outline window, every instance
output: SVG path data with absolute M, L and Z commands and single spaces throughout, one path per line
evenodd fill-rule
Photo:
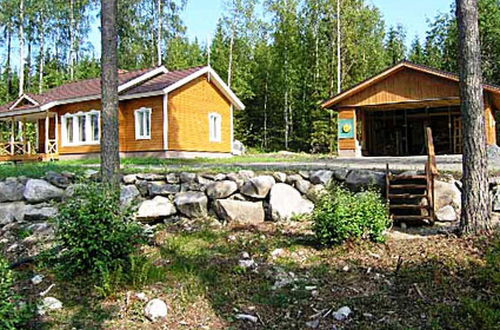
M 210 142 L 221 142 L 221 118 L 220 114 L 216 113 L 210 113 L 209 116 L 209 138 Z
M 136 140 L 145 139 L 151 139 L 151 115 L 152 109 L 148 108 L 141 108 L 135 111 L 135 130 Z
M 62 137 L 63 145 L 70 146 L 92 144 L 99 144 L 100 140 L 100 112 L 96 110 L 92 110 L 88 112 L 80 112 L 73 114 L 66 114 L 62 116 Z

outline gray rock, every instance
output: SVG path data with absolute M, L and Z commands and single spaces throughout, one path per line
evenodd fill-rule
M 325 185 L 329 183 L 332 178 L 333 174 L 333 172 L 329 170 L 318 170 L 320 171 L 315 171 L 311 173 L 310 178 L 311 183 L 316 184 L 321 184 Z
M 26 228 L 35 234 L 38 235 L 50 235 L 53 233 L 53 229 L 54 230 L 52 225 L 46 222 L 39 222 L 41 223 L 37 223 L 31 224 Z
M 175 173 L 170 173 L 166 175 L 166 179 L 167 183 L 172 184 L 176 184 L 180 183 L 180 179 L 178 175 Z
M 276 182 L 281 183 L 282 183 L 286 182 L 287 176 L 287 174 L 282 172 L 274 172 L 272 175 Z
M 334 170 L 333 171 L 333 178 L 338 181 L 343 182 L 345 181 L 349 173 L 349 170 L 347 169 L 336 169 Z
M 16 221 L 18 222 L 23 221 L 25 213 L 30 207 L 23 202 L 14 202 L 10 203 L 4 203 L 0 204 L 0 227 Z
M 270 200 L 269 204 L 270 206 L 272 219 L 275 221 L 288 220 L 294 216 L 308 214 L 312 212 L 314 208 L 314 204 L 310 201 L 302 197 L 298 191 L 289 185 L 280 183 L 273 186 L 270 193 Z
M 325 186 L 320 184 L 316 185 L 312 185 L 306 194 L 306 197 L 310 200 L 315 203 L 319 202 L 319 201 L 323 195 L 326 191 Z
M 438 210 L 435 214 L 438 221 L 442 221 L 451 222 L 458 220 L 457 212 L 456 211 L 451 205 L 448 205 Z
M 141 174 L 137 174 L 137 178 L 142 180 L 151 181 L 160 181 L 165 180 L 165 175 L 158 174 L 154 173 L 145 173 Z
M 142 196 L 147 196 L 149 192 L 149 182 L 144 180 L 138 180 L 135 184 Z
M 145 307 L 144 311 L 145 315 L 150 321 L 154 322 L 163 320 L 167 318 L 168 312 L 168 308 L 166 304 L 163 300 L 159 299 L 154 299 L 150 301 L 149 301 Z
M 308 171 L 302 170 L 297 173 L 304 179 L 309 179 L 310 177 L 310 172 Z
M 350 171 L 345 181 L 348 188 L 353 191 L 357 192 L 363 189 L 369 188 L 370 187 L 374 187 L 382 189 L 385 187 L 385 173 L 368 170 L 359 170 L 355 169 L 355 170 Z
M 500 189 L 496 189 L 493 193 L 492 200 L 492 207 L 494 212 L 500 212 Z
M 180 173 L 180 182 L 183 183 L 188 183 L 195 182 L 196 180 L 196 174 L 194 173 L 187 172 L 184 172 Z
M 239 189 L 240 188 L 243 186 L 244 182 L 244 181 L 237 173 L 231 172 L 226 175 L 226 179 L 229 180 L 236 182 L 236 183 Z
M 239 177 L 245 181 L 246 181 L 250 179 L 255 177 L 255 172 L 251 170 L 240 170 L 238 173 Z
M 236 222 L 248 224 L 258 224 L 264 222 L 265 218 L 265 214 L 263 204 L 262 202 L 253 202 L 233 200 L 217 200 L 215 203 L 215 208 L 216 212 L 220 219 L 229 222 Z
M 62 309 L 63 305 L 61 301 L 56 298 L 52 297 L 45 297 L 42 301 L 42 302 L 38 307 L 38 314 L 40 315 L 44 315 L 49 311 Z
M 333 317 L 338 321 L 344 321 L 349 317 L 352 312 L 350 308 L 348 306 L 344 306 L 332 313 Z
M 242 201 L 246 201 L 248 199 L 245 196 L 239 193 L 237 193 L 233 195 L 228 198 L 232 200 Z
M 91 169 L 87 169 L 83 174 L 84 178 L 90 179 L 91 180 L 95 180 L 99 179 L 100 175 L 100 172 L 96 170 Z
M 312 185 L 309 181 L 305 180 L 299 180 L 295 182 L 295 187 L 300 193 L 305 194 L 308 192 Z
M 199 175 L 200 176 L 197 176 L 196 182 L 200 184 L 202 187 L 205 186 L 209 185 L 214 180 L 209 179 Z
M 194 182 L 182 183 L 181 185 L 180 192 L 197 191 L 201 191 L 205 188 L 203 187 L 199 183 L 192 181 Z
M 239 156 L 244 155 L 246 152 L 246 148 L 242 142 L 238 140 L 234 140 L 233 142 L 232 151 L 233 154 Z
M 206 193 L 209 198 L 215 199 L 219 199 L 226 198 L 230 196 L 237 191 L 238 188 L 236 183 L 233 181 L 227 180 L 223 180 L 225 181 L 216 181 L 212 183 L 207 186 Z
M 446 182 L 439 180 L 434 180 L 434 196 L 435 210 L 439 210 L 443 208 L 448 205 L 452 205 L 459 215 L 461 208 L 461 193 L 459 189 L 456 185 L 454 180 L 451 180 L 451 182 Z
M 221 181 L 226 180 L 226 174 L 220 173 L 218 174 L 216 174 L 213 179 L 213 180 L 217 181 Z
M 128 185 L 133 184 L 135 184 L 137 180 L 137 175 L 134 174 L 131 174 L 123 176 L 122 180 L 124 184 Z
M 0 203 L 7 202 L 21 201 L 23 198 L 24 185 L 15 178 L 9 178 L 4 181 L 0 183 Z
M 148 184 L 148 192 L 150 196 L 155 196 L 159 195 L 163 196 L 174 195 L 179 192 L 180 192 L 180 186 L 175 184 L 170 184 L 163 182 L 152 182 Z
M 58 213 L 58 209 L 56 207 L 50 206 L 41 206 L 38 205 L 26 208 L 26 210 L 24 214 L 24 220 L 31 221 L 38 221 L 50 219 L 56 217 Z
M 301 176 L 298 174 L 290 174 L 292 175 L 288 175 L 286 179 L 286 183 L 293 186 L 297 181 L 303 180 L 302 176 Z
M 138 189 L 135 185 L 127 185 L 121 188 L 120 197 L 120 204 L 123 206 L 128 206 L 130 205 L 137 200 L 140 196 L 141 195 Z
M 250 179 L 241 187 L 240 192 L 245 195 L 254 198 L 265 198 L 275 183 L 274 177 L 267 175 L 263 176 L 260 176 Z
M 56 187 L 46 181 L 38 179 L 30 179 L 26 184 L 23 195 L 26 200 L 31 203 L 37 203 L 51 200 L 56 199 L 61 199 L 64 194 L 64 190 Z
M 147 220 L 154 220 L 163 219 L 173 215 L 177 212 L 175 207 L 169 199 L 161 196 L 157 196 L 153 199 L 144 201 L 140 206 L 137 213 L 137 218 L 142 221 Z
M 46 173 L 45 178 L 48 182 L 55 186 L 59 188 L 65 189 L 71 184 L 71 180 L 66 176 L 60 173 L 54 172 L 55 171 L 50 171 Z
M 207 197 L 204 193 L 200 192 L 183 192 L 178 194 L 174 201 L 177 208 L 182 214 L 190 218 L 194 218 L 203 217 L 207 215 L 207 207 L 208 201 Z

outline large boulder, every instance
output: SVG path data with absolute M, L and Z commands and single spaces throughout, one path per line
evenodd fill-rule
M 120 204 L 123 206 L 128 206 L 130 205 L 140 197 L 140 192 L 136 186 L 134 185 L 127 185 L 121 188 L 120 197 Z
M 7 178 L 6 180 L 0 183 L 0 203 L 6 202 L 21 201 L 23 198 L 24 185 L 15 178 Z
M 230 196 L 237 191 L 238 187 L 236 183 L 233 181 L 227 180 L 223 180 L 225 181 L 216 181 L 212 183 L 209 184 L 206 189 L 206 193 L 209 198 L 216 199 L 221 199 L 226 198 Z
M 151 181 L 158 181 L 165 180 L 165 175 L 153 173 L 144 173 L 142 174 L 137 174 L 137 178 L 142 180 Z
M 135 184 L 137 180 L 137 175 L 135 174 L 131 174 L 123 176 L 122 180 L 124 184 L 128 185 L 133 184 Z
M 320 171 L 315 171 L 310 174 L 310 178 L 311 183 L 316 184 L 321 184 L 325 185 L 329 183 L 331 181 L 333 174 L 333 172 L 329 170 L 318 170 Z
M 64 190 L 56 187 L 46 181 L 38 179 L 30 179 L 26 184 L 23 195 L 26 200 L 31 203 L 36 203 L 43 202 L 55 199 L 61 199 L 64 194 Z
M 299 191 L 289 185 L 281 183 L 278 183 L 272 187 L 270 194 L 270 202 L 271 216 L 274 221 L 285 220 L 290 220 L 293 216 L 309 214 L 314 210 L 314 204 L 310 201 L 302 197 Z
M 176 184 L 171 184 L 163 182 L 150 182 L 148 186 L 148 192 L 150 196 L 154 196 L 161 195 L 163 196 L 174 195 L 179 192 L 180 192 L 180 186 Z
M 263 202 L 253 202 L 233 200 L 217 200 L 215 203 L 215 208 L 216 212 L 220 219 L 229 222 L 237 222 L 251 224 L 256 224 L 264 222 L 265 218 L 265 214 L 263 204 Z
M 0 204 L 0 226 L 6 225 L 13 222 L 18 221 L 23 221 L 25 213 L 30 208 L 23 202 L 13 202 L 11 203 L 4 203 Z
M 250 179 L 241 187 L 240 192 L 245 195 L 254 198 L 258 198 L 262 199 L 266 197 L 271 189 L 275 183 L 275 179 L 272 176 L 266 175 L 262 176 L 258 176 Z
M 347 176 L 345 182 L 348 188 L 353 191 L 358 192 L 364 189 L 371 187 L 382 189 L 385 187 L 385 173 L 368 170 L 356 170 L 351 170 Z
M 440 210 L 446 206 L 451 205 L 457 212 L 459 215 L 461 208 L 461 193 L 460 189 L 456 185 L 454 180 L 447 182 L 439 180 L 434 180 L 434 204 L 435 210 Z
M 46 173 L 45 178 L 48 182 L 55 186 L 59 188 L 66 189 L 71 183 L 71 178 L 63 174 L 52 171 L 50 171 Z
M 137 214 L 137 218 L 142 221 L 148 220 L 152 220 L 163 219 L 175 214 L 177 212 L 175 207 L 169 199 L 165 197 L 160 196 L 156 196 L 153 200 L 147 200 L 142 203 L 139 208 Z
M 204 193 L 200 192 L 183 192 L 178 194 L 174 201 L 177 208 L 182 214 L 190 218 L 203 217 L 207 215 L 207 210 L 208 198 Z

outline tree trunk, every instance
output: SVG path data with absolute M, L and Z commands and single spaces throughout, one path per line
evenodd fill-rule
M 342 89 L 341 84 L 342 86 L 342 79 L 341 74 L 342 70 L 341 55 L 341 39 L 340 18 L 341 20 L 340 13 L 340 1 L 342 0 L 337 0 L 337 93 L 340 94 Z
M 119 150 L 118 93 L 117 43 L 116 16 L 117 18 L 117 0 L 101 0 L 101 28 L 102 56 L 101 60 L 102 72 L 101 80 L 102 92 L 102 125 L 101 148 L 101 174 L 104 182 L 110 183 L 117 186 L 119 184 L 118 173 L 120 165 Z
M 9 22 L 9 26 L 7 28 L 8 37 L 7 48 L 7 60 L 6 64 L 7 76 L 7 91 L 9 96 L 13 95 L 12 76 L 11 64 L 12 46 L 12 29 L 10 24 Z
M 24 46 L 25 42 L 24 41 L 24 0 L 20 0 L 20 5 L 19 9 L 20 11 L 19 34 L 20 59 L 19 76 L 19 96 L 23 95 L 24 93 L 24 79 L 25 74 L 24 69 L 25 69 Z
M 263 125 L 264 131 L 264 140 L 263 138 L 264 149 L 267 150 L 268 144 L 268 136 L 267 127 L 268 115 L 267 111 L 268 105 L 268 88 L 269 70 L 266 70 L 265 90 L 264 99 L 264 121 Z
M 45 53 L 44 55 L 45 49 L 44 50 L 45 42 L 45 29 L 44 24 L 46 23 L 42 20 L 40 28 L 41 29 L 40 34 L 41 32 L 40 39 L 40 44 L 39 65 L 39 94 L 41 94 L 43 90 L 43 73 L 44 69 Z M 44 14 L 42 11 L 42 15 L 44 18 Z
M 461 107 L 463 127 L 463 181 L 461 232 L 465 234 L 482 232 L 490 230 L 490 212 L 486 142 L 486 131 L 482 81 L 477 2 L 476 0 L 457 0 L 457 15 L 459 27 L 459 56 Z
M 75 28 L 74 7 L 74 0 L 70 0 L 70 28 L 69 26 L 70 32 L 70 64 L 69 62 L 70 70 L 70 79 L 73 80 L 74 78 L 75 53 Z
M 158 13 L 157 11 L 158 19 L 158 25 L 157 46 L 157 65 L 160 66 L 162 65 L 162 5 L 161 1 L 163 0 L 158 0 Z
M 232 79 L 232 75 L 233 57 L 234 39 L 234 28 L 233 28 L 230 40 L 229 60 L 228 67 L 228 76 L 227 83 L 229 87 L 231 87 Z

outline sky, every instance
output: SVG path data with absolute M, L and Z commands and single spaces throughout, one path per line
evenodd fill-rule
M 451 4 L 455 0 L 367 0 L 367 4 L 372 4 L 380 9 L 388 26 L 402 24 L 405 28 L 407 33 L 408 45 L 416 35 L 423 39 L 428 26 L 427 19 L 433 19 L 437 14 L 449 12 Z M 224 0 L 188 0 L 188 5 L 182 16 L 187 28 L 188 37 L 192 38 L 197 37 L 200 41 L 205 42 L 207 38 L 213 34 L 217 22 L 223 10 L 223 4 Z

